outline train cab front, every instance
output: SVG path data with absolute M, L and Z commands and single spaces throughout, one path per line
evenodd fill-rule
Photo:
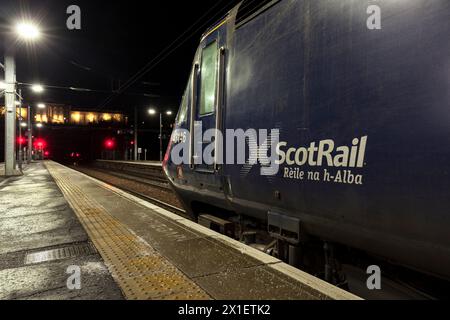
M 180 200 L 185 204 L 185 208 L 189 211 L 194 203 L 221 203 L 225 202 L 222 183 L 222 173 L 218 166 L 217 156 L 215 152 L 219 147 L 215 144 L 215 133 L 222 130 L 222 113 L 225 90 L 224 79 L 225 79 L 228 25 L 232 12 L 207 31 L 203 36 L 194 58 L 189 79 L 183 97 L 170 142 L 163 164 L 163 169 L 172 187 Z M 205 157 L 205 154 L 210 154 L 210 157 Z M 214 132 L 212 136 L 207 134 Z
M 192 187 L 189 183 L 191 176 L 189 160 L 190 141 L 187 114 L 188 116 L 188 102 L 189 96 L 185 94 L 183 97 L 181 105 L 167 149 L 162 164 L 163 171 L 172 189 L 190 215 L 195 216 L 190 212 L 190 206 L 187 193 L 192 192 Z

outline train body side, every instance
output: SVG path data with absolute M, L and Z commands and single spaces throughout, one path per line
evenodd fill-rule
M 188 207 L 195 203 L 213 204 L 228 210 L 266 220 L 270 213 L 299 219 L 302 232 L 369 252 L 403 265 L 446 278 L 450 278 L 450 124 L 449 83 L 450 49 L 448 41 L 450 5 L 447 1 L 376 1 L 382 12 L 382 30 L 368 30 L 367 25 L 369 1 L 284 1 L 278 3 L 236 30 L 232 18 L 222 27 L 226 33 L 227 61 L 222 129 L 256 129 L 279 130 L 282 153 L 287 151 L 312 148 L 305 160 L 303 150 L 296 159 L 292 151 L 289 160 L 282 163 L 276 176 L 262 176 L 260 165 L 225 165 L 214 175 L 184 167 L 183 183 L 174 178 L 175 166 L 168 165 L 175 189 Z M 330 149 L 333 142 L 332 160 L 325 156 L 318 160 L 319 146 Z

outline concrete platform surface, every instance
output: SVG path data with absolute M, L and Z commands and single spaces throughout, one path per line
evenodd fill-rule
M 0 183 L 0 299 L 123 299 L 122 293 L 110 275 L 101 257 L 89 243 L 89 238 L 61 192 L 45 167 L 42 163 L 32 163 L 24 172 L 23 176 L 10 178 Z M 76 275 L 78 267 L 81 272 L 80 281 L 81 285 L 80 289 L 76 288 L 77 279 L 68 279 L 72 275 Z
M 5 172 L 4 163 L 0 163 L 0 184 L 5 181 L 8 177 L 5 177 Z M 22 174 L 22 172 L 20 170 L 16 169 L 13 174 L 12 176 L 21 176 Z
M 293 268 L 274 258 L 151 204 L 109 185 L 53 162 L 46 162 L 46 166 L 87 231 L 91 240 L 101 254 L 114 278 L 128 299 L 243 299 L 254 300 L 277 299 L 307 300 L 314 299 L 358 299 L 358 298 L 323 281 Z

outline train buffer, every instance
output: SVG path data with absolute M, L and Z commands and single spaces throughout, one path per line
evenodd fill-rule
M 210 215 L 205 214 L 199 216 L 198 221 L 199 224 L 208 228 L 212 230 L 214 230 L 224 235 L 233 237 L 235 231 L 234 229 L 234 225 L 232 222 Z
M 229 225 L 217 218 L 203 216 L 201 221 L 207 228 L 107 184 L 51 161 L 29 165 L 23 176 L 3 181 L 0 186 L 0 222 L 0 299 L 37 299 L 41 298 L 74 299 L 190 300 L 274 300 L 359 299 L 350 294 L 226 236 Z M 219 232 L 210 229 L 212 223 Z

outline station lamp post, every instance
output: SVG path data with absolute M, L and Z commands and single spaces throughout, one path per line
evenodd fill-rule
M 27 149 L 27 163 L 30 164 L 32 160 L 33 141 L 33 132 L 32 119 L 31 121 L 32 115 L 32 109 L 30 105 L 28 105 L 27 112 L 27 123 L 21 122 L 20 124 L 23 128 L 27 127 L 28 146 Z M 45 109 L 46 105 L 40 102 L 37 106 L 38 109 Z M 39 122 L 36 126 L 40 129 L 43 125 Z M 35 85 L 32 86 L 32 91 L 36 92 L 33 88 Z M 43 92 L 43 89 L 38 92 Z
M 5 51 L 4 64 L 5 82 L 4 80 L 5 92 L 5 176 L 10 176 L 14 175 L 16 158 L 16 95 L 16 68 L 14 56 L 14 45 L 11 41 L 7 42 Z M 31 23 L 24 23 L 16 24 L 15 32 L 18 38 L 19 39 L 25 41 L 34 41 L 38 39 L 40 35 L 39 29 Z
M 15 101 L 16 111 L 18 106 L 19 110 L 18 116 L 19 124 L 19 130 L 18 147 L 19 145 L 18 152 L 18 160 L 19 170 L 22 171 L 23 156 L 23 152 L 22 148 L 24 143 L 25 142 L 23 137 L 22 136 L 22 126 L 23 122 L 22 113 L 22 103 L 23 99 L 21 89 L 18 90 L 18 94 L 19 100 Z
M 160 162 L 162 162 L 163 158 L 163 145 L 162 140 L 163 118 L 163 112 L 159 111 L 155 109 L 152 108 L 148 110 L 149 115 L 154 116 L 158 114 L 159 112 L 160 124 L 160 131 L 159 135 L 160 145 Z M 169 110 L 164 113 L 168 116 L 172 116 L 172 111 Z
M 27 154 L 26 152 L 27 163 L 29 164 L 31 163 L 33 144 L 32 142 L 33 138 L 32 133 L 32 129 L 33 129 L 31 120 L 32 114 L 32 110 L 30 104 L 27 108 L 27 122 L 23 122 L 22 110 L 24 109 L 23 104 L 23 98 L 21 89 L 19 87 L 17 95 L 19 100 L 15 102 L 16 112 L 19 107 L 19 112 L 17 113 L 19 125 L 19 137 L 18 141 L 22 141 L 20 146 L 18 160 L 19 168 L 21 172 L 24 159 L 24 155 L 23 151 L 21 147 L 27 141 L 22 136 L 22 130 L 26 130 L 26 135 L 28 139 Z M 37 106 L 38 109 L 45 109 L 46 105 L 40 102 Z M 42 128 L 43 124 L 39 123 L 37 125 L 38 128 Z M 42 90 L 38 92 L 42 92 Z

